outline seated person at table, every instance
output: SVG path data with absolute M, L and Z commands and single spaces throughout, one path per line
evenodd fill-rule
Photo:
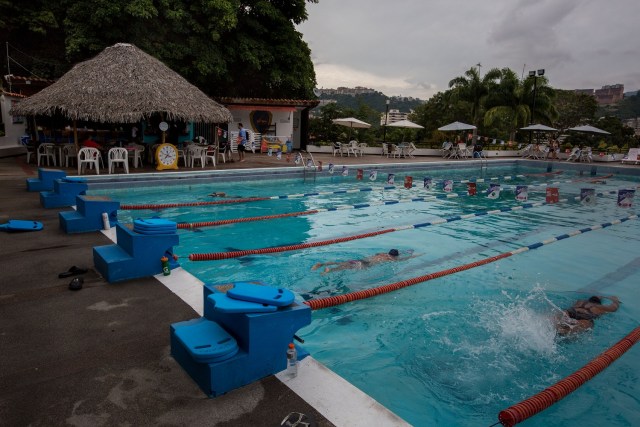
M 95 148 L 99 150 L 101 150 L 103 149 L 102 145 L 95 141 L 90 138 L 88 138 L 82 142 L 82 147 Z
M 478 141 L 477 139 L 476 143 L 473 148 L 473 156 L 474 158 L 478 158 L 482 157 L 483 147 L 479 139 Z

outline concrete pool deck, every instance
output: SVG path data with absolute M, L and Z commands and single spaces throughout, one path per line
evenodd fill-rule
M 348 418 L 326 417 L 299 395 L 316 386 L 312 381 L 305 382 L 302 374 L 289 386 L 272 376 L 214 399 L 208 399 L 169 354 L 169 324 L 199 316 L 196 311 L 153 277 L 109 285 L 93 269 L 92 247 L 111 243 L 102 233 L 67 235 L 59 229 L 58 210 L 41 208 L 39 194 L 26 192 L 25 178 L 37 176 L 37 166 L 25 164 L 25 156 L 0 158 L 0 181 L 4 190 L 0 195 L 0 224 L 9 219 L 25 219 L 41 221 L 45 229 L 35 233 L 0 233 L 0 264 L 3 277 L 0 281 L 0 357 L 0 425 L 161 425 L 276 426 L 291 412 L 301 412 L 312 416 L 319 426 L 358 426 Z M 395 159 L 371 155 L 361 158 L 341 157 L 322 154 L 313 156 L 326 164 L 409 163 L 443 161 L 438 157 Z M 248 162 L 224 164 L 215 169 L 286 167 L 286 161 L 264 155 L 248 154 Z M 83 289 L 77 292 L 68 291 L 69 278 L 60 280 L 57 275 L 73 265 L 88 268 Z M 368 422 L 359 425 L 397 426 L 401 421 L 375 407 L 370 407 L 378 416 L 375 425 Z M 350 410 L 350 401 L 344 401 L 344 409 Z M 335 395 L 342 396 L 341 390 L 335 390 Z M 145 172 L 156 171 L 146 166 Z M 75 169 L 66 169 L 70 176 Z

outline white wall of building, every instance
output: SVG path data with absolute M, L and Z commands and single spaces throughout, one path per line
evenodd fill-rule
M 19 102 L 21 98 L 2 93 L 0 96 L 0 109 L 2 113 L 2 121 L 4 125 L 5 136 L 0 137 L 0 148 L 11 148 L 20 147 L 20 137 L 25 134 L 26 128 L 26 117 L 15 117 L 8 114 L 14 102 Z

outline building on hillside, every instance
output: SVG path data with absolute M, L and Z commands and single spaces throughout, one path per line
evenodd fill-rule
M 356 86 L 355 88 L 339 87 L 335 89 L 323 89 L 325 88 L 318 89 L 318 95 L 345 95 L 354 96 L 364 94 L 372 94 L 377 92 L 373 89 L 364 87 Z
M 608 85 L 604 86 L 600 89 L 595 89 L 595 96 L 597 100 L 599 105 L 611 105 L 617 103 L 623 99 L 624 89 L 624 84 L 615 84 L 613 85 Z
M 595 96 L 595 90 L 593 89 L 575 89 L 574 92 L 578 94 L 582 94 L 586 95 Z
M 401 112 L 397 109 L 390 109 L 385 118 L 385 113 L 381 113 L 380 125 L 390 124 L 396 122 L 403 120 L 407 120 L 410 113 L 405 113 Z
M 8 92 L 23 95 L 26 97 L 30 96 L 49 86 L 55 82 L 55 80 L 43 79 L 45 78 L 17 76 L 12 74 L 4 75 L 4 86 Z

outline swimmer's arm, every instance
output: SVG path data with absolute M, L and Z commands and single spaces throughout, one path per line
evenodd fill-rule
M 619 303 L 619 298 L 615 296 L 611 296 L 607 297 L 603 296 L 600 298 L 606 298 L 613 302 L 609 303 L 611 304 L 601 306 L 601 309 L 606 312 L 616 312 L 619 307 L 620 301 Z

